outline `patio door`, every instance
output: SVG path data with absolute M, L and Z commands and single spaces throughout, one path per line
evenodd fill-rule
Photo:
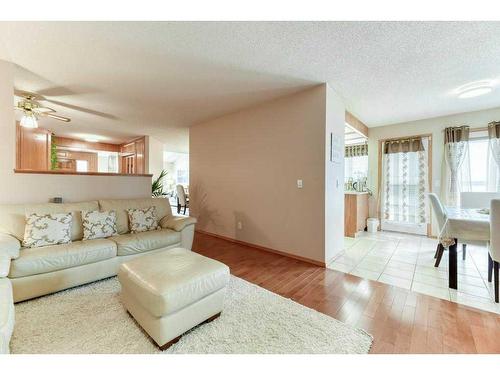
M 429 156 L 431 144 L 430 137 L 413 137 L 404 139 L 387 140 L 382 143 L 382 151 L 381 162 L 382 166 L 381 181 L 381 229 L 385 230 L 424 235 L 427 235 L 428 212 L 427 195 L 429 188 L 428 178 L 429 172 Z

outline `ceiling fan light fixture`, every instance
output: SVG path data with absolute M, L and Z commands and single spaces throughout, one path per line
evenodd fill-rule
M 27 128 L 38 128 L 38 122 L 36 117 L 34 113 L 30 112 L 25 112 L 22 117 L 20 123 L 21 126 Z
M 486 81 L 479 81 L 470 83 L 459 87 L 456 91 L 458 98 L 463 99 L 472 98 L 491 93 L 493 90 L 493 82 L 485 80 Z
M 461 99 L 471 98 L 487 94 L 491 92 L 493 88 L 489 87 L 485 86 L 486 87 L 481 87 L 462 92 L 457 96 Z

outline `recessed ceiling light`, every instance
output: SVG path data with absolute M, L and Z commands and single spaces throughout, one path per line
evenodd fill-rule
M 98 139 L 94 138 L 85 138 L 85 141 L 93 143 L 97 143 L 98 141 Z
M 462 86 L 456 90 L 458 97 L 462 99 L 471 98 L 487 94 L 493 91 L 493 84 L 489 81 L 480 81 L 471 83 Z

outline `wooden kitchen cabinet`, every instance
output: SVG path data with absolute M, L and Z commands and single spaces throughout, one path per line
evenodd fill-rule
M 345 224 L 344 235 L 348 237 L 355 237 L 356 233 L 360 231 L 364 231 L 366 227 L 366 223 L 368 216 L 368 201 L 369 195 L 368 193 L 352 192 L 345 192 L 345 210 L 344 214 L 345 218 Z
M 51 170 L 51 161 L 50 157 L 51 151 L 51 134 L 48 130 L 40 128 L 34 128 L 36 129 L 21 127 L 18 123 L 16 126 L 17 145 L 16 150 L 16 168 L 26 170 Z
M 120 156 L 121 160 L 120 164 L 121 166 L 120 172 L 128 174 L 144 174 L 146 169 L 145 162 L 146 158 L 145 157 L 146 147 L 145 143 L 145 139 L 146 138 L 142 137 L 130 142 L 126 144 L 120 145 Z

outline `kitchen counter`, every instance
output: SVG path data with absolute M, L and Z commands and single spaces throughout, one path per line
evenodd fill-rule
M 368 194 L 368 192 L 366 191 L 362 192 L 358 191 L 345 191 L 345 194 L 356 195 L 361 195 Z

